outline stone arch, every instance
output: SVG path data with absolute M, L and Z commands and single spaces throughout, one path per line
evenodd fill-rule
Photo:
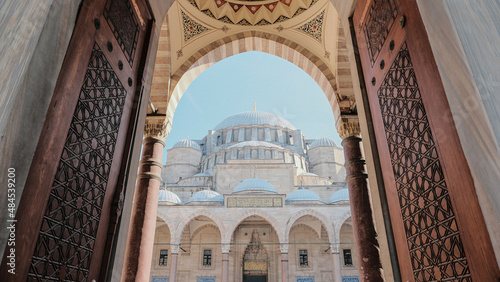
M 193 240 L 194 237 L 200 233 L 203 229 L 208 228 L 218 229 L 218 228 L 215 224 L 211 223 L 207 224 L 203 226 L 198 227 L 195 231 L 194 230 L 191 236 L 191 240 Z M 220 230 L 219 231 L 220 233 Z
M 171 235 L 171 239 L 174 234 L 175 229 L 175 225 L 173 221 L 171 220 L 169 216 L 167 216 L 164 214 L 159 210 L 157 213 L 157 218 L 159 218 L 167 225 Z
M 299 223 L 291 227 L 290 232 L 290 233 L 293 232 L 294 229 L 299 229 L 301 228 L 308 229 L 313 233 L 317 235 L 320 240 L 321 238 L 321 230 L 319 234 L 315 229 L 308 225 L 303 223 Z
M 151 99 L 157 108 L 159 114 L 166 114 L 167 133 L 171 130 L 172 120 L 177 106 L 182 96 L 192 81 L 212 65 L 230 56 L 249 51 L 259 51 L 274 55 L 289 61 L 300 68 L 312 78 L 324 92 L 331 107 L 336 121 L 339 119 L 341 113 L 340 109 L 339 102 L 344 97 L 339 97 L 337 93 L 337 85 L 336 70 L 332 70 L 323 60 L 298 43 L 280 36 L 262 31 L 245 31 L 225 37 L 208 44 L 199 50 L 188 59 L 172 74 L 168 88 L 158 92 L 151 92 Z M 165 101 L 164 95 L 165 91 L 170 93 L 168 101 Z M 167 88 L 167 83 L 162 85 Z M 164 94 L 154 94 L 160 92 Z M 151 87 L 155 89 L 159 87 Z
M 172 237 L 172 244 L 178 245 L 180 243 L 182 235 L 186 227 L 189 222 L 197 217 L 202 216 L 206 217 L 212 220 L 216 225 L 218 227 L 221 234 L 221 239 L 224 233 L 225 235 L 225 228 L 224 224 L 214 213 L 210 211 L 205 209 L 195 211 L 186 217 L 178 224 L 176 230 L 175 228 L 175 232 L 172 232 L 173 236 Z
M 268 213 L 257 209 L 249 209 L 241 214 L 228 226 L 227 231 L 223 234 L 222 241 L 223 244 L 230 244 L 232 235 L 238 226 L 247 218 L 251 216 L 258 216 L 262 218 L 268 222 L 273 228 L 277 234 L 280 243 L 284 243 L 284 236 L 283 227 L 282 229 L 278 220 Z
M 336 241 L 335 240 L 336 236 L 336 232 L 333 225 L 329 219 L 324 215 L 314 210 L 310 209 L 307 209 L 299 211 L 290 217 L 287 223 L 286 229 L 285 232 L 285 240 L 287 240 L 283 242 L 288 242 L 290 232 L 293 226 L 296 221 L 304 216 L 311 216 L 319 220 L 324 226 L 328 234 L 329 242 L 331 244 Z
M 334 224 L 335 236 L 335 242 L 339 242 L 340 240 L 340 230 L 345 221 L 351 217 L 351 213 L 350 210 L 348 210 L 344 212 L 340 217 Z

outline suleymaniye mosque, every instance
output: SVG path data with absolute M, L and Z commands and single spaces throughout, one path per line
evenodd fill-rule
M 326 282 L 424 282 L 431 281 L 500 282 L 500 0 L 15 0 L 0 0 L 0 281 L 173 282 Z M 245 64 L 219 72 L 220 83 L 202 88 L 203 98 L 192 96 L 189 87 L 224 60 L 259 52 L 288 64 L 288 68 L 266 75 L 272 60 L 253 65 Z M 304 117 L 303 108 L 320 109 L 310 105 L 313 87 L 330 116 L 317 116 L 311 124 L 321 124 L 318 135 L 311 136 L 299 119 L 267 113 L 292 100 L 299 105 L 292 114 Z M 258 92 L 270 100 L 264 112 L 240 109 L 230 111 L 241 96 L 254 100 Z M 206 110 L 204 101 L 216 101 L 218 108 L 199 117 L 183 116 L 181 101 L 190 101 Z M 298 77 L 285 74 L 294 68 L 314 84 L 306 89 L 285 91 Z M 214 124 L 174 139 L 175 128 L 191 129 L 221 112 Z M 232 83 L 235 76 L 246 81 L 227 92 L 216 87 Z M 324 129 L 334 134 L 336 142 L 320 136 Z M 174 117 L 182 119 L 181 127 L 174 126 Z M 221 93 L 236 94 L 222 101 Z M 240 89 L 250 91 L 237 98 Z
M 343 150 L 329 138 L 307 139 L 300 130 L 281 117 L 267 112 L 251 111 L 237 114 L 226 119 L 208 131 L 208 135 L 201 140 L 184 139 L 177 142 L 168 151 L 166 164 L 162 170 L 162 184 L 160 189 L 151 276 L 153 282 L 168 281 L 266 281 L 294 281 L 308 282 L 335 281 L 359 281 L 344 166 Z

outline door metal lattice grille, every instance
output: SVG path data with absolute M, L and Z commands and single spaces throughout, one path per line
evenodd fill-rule
M 127 59 L 130 66 L 132 66 L 138 42 L 139 34 L 139 21 L 129 0 L 113 0 L 105 10 L 104 15 L 119 45 Z
M 472 281 L 469 268 L 460 235 L 447 186 L 424 106 L 412 63 L 406 43 L 404 43 L 394 61 L 377 93 L 382 114 L 399 200 L 415 281 Z
M 370 60 L 372 67 L 376 60 L 383 46 L 394 23 L 398 13 L 395 5 L 394 0 L 373 0 L 370 6 L 366 20 L 363 26 L 366 42 L 367 42 Z
M 51 190 L 32 260 L 28 280 L 31 281 L 85 281 L 88 275 L 109 175 L 123 110 L 127 93 L 100 48 L 95 43 L 65 143 Z

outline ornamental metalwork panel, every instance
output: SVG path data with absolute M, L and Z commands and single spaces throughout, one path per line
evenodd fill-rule
M 466 256 L 464 250 L 443 171 L 424 106 L 407 45 L 404 42 L 377 93 L 381 110 L 402 215 L 415 281 L 472 281 Z
M 369 55 L 372 66 L 377 58 L 385 42 L 397 15 L 397 11 L 396 6 L 393 0 L 373 0 L 371 4 L 363 26 L 365 37 L 368 46 Z
M 105 10 L 104 15 L 118 43 L 131 67 L 132 66 L 139 37 L 139 21 L 129 0 L 112 0 Z
M 100 48 L 95 43 L 85 75 L 77 103 L 51 190 L 32 260 L 28 280 L 31 281 L 85 281 L 88 275 L 103 204 L 123 110 L 127 93 Z

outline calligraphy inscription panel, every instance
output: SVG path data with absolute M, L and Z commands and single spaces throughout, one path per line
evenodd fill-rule
M 242 207 L 282 207 L 283 203 L 282 198 L 276 197 L 265 197 L 267 198 L 259 197 L 232 197 L 227 199 L 227 207 L 229 208 Z

